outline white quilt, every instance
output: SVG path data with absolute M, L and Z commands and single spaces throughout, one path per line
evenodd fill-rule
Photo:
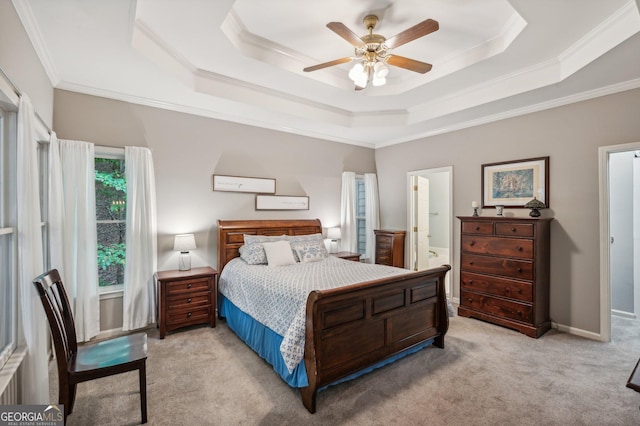
M 239 258 L 232 259 L 224 268 L 219 278 L 219 291 L 241 310 L 283 337 L 280 349 L 287 367 L 291 373 L 304 357 L 305 322 L 307 297 L 312 290 L 323 290 L 411 272 L 406 269 L 356 262 L 330 256 L 321 261 L 282 266 L 250 265 Z

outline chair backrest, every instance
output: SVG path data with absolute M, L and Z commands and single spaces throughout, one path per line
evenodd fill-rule
M 54 344 L 58 366 L 59 374 L 66 374 L 68 361 L 77 353 L 77 345 L 75 325 L 66 292 L 63 285 L 61 278 L 57 269 L 53 269 L 33 279 L 33 283 L 37 290 L 46 313 Z

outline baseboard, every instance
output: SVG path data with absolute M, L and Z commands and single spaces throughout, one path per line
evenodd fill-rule
M 618 317 L 620 317 L 628 319 L 637 319 L 637 315 L 633 313 L 629 312 L 612 309 L 611 311 L 612 315 L 614 315 Z
M 601 334 L 592 332 L 574 327 L 556 323 L 552 321 L 552 328 L 556 329 L 559 331 L 594 340 L 600 341 L 604 341 Z

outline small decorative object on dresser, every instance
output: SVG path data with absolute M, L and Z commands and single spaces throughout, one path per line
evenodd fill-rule
M 550 223 L 553 218 L 536 218 L 470 217 L 458 217 L 461 221 L 460 298 L 459 315 L 466 317 L 473 317 L 517 330 L 531 337 L 537 338 L 549 330 L 551 324 L 549 315 Z
M 540 201 L 535 197 L 531 201 L 527 202 L 524 207 L 527 208 L 532 209 L 528 216 L 535 217 L 539 217 L 540 215 L 539 209 L 543 209 L 546 208 L 545 204 Z
M 330 255 L 340 258 L 353 261 L 359 262 L 360 260 L 361 254 L 359 253 L 350 252 L 346 251 L 341 251 L 334 253 L 330 253 Z
M 496 211 L 496 215 L 499 216 L 503 216 L 503 212 L 504 206 L 500 205 L 496 205 L 495 207 Z
M 155 274 L 158 287 L 158 324 L 160 331 L 160 339 L 164 339 L 166 332 L 175 329 L 195 324 L 208 323 L 215 328 L 216 292 L 215 284 L 218 272 L 210 267 L 200 267 L 185 271 L 160 271 Z
M 478 211 L 479 205 L 477 201 L 472 201 L 473 215 L 474 216 L 478 216 Z
M 405 231 L 395 230 L 374 230 L 375 238 L 375 263 L 402 268 L 404 268 L 404 249 Z

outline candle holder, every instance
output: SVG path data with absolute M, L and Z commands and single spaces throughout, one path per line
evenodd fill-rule
M 471 205 L 473 209 L 473 216 L 478 216 L 478 213 L 479 205 L 477 201 L 472 201 Z
M 478 216 L 478 207 L 473 207 L 473 216 Z

